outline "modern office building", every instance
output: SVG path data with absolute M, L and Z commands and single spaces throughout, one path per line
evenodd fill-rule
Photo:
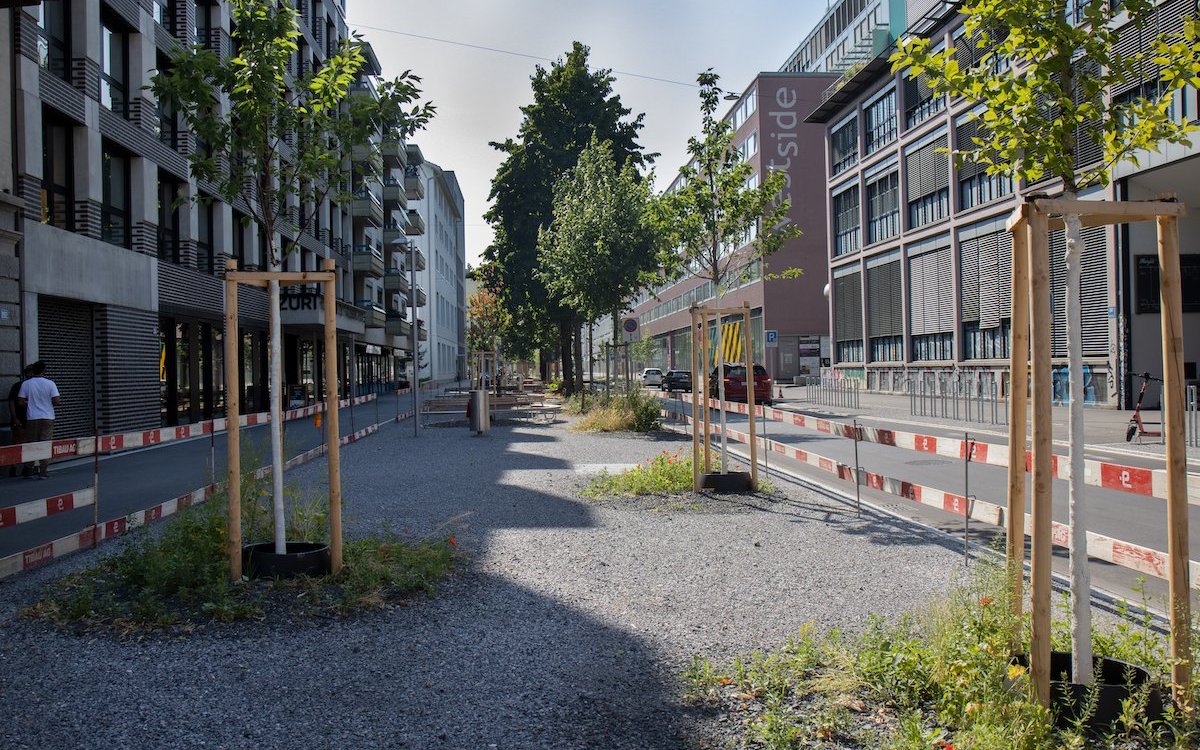
M 466 263 L 464 198 L 455 173 L 426 160 L 421 166 L 410 167 L 406 174 L 410 201 L 426 220 L 425 233 L 418 243 L 428 259 L 427 267 L 418 274 L 419 304 L 428 306 L 420 332 L 421 376 L 439 384 L 465 379 L 466 357 Z
M 823 293 L 827 264 L 823 189 L 812 177 L 822 169 L 823 128 L 803 123 L 806 115 L 819 105 L 822 92 L 834 81 L 829 74 L 765 72 L 755 78 L 725 115 L 735 130 L 734 146 L 754 168 L 748 184 L 757 185 L 765 171 L 782 170 L 789 177 L 783 194 L 791 203 L 788 219 L 803 230 L 803 236 L 789 241 L 765 262 L 750 257 L 748 244 L 730 250 L 746 258 L 722 295 L 721 306 L 750 305 L 754 361 L 764 363 L 778 378 L 818 372 L 822 351 L 828 348 L 828 316 Z M 690 306 L 714 303 L 713 283 L 690 275 L 643 292 L 634 303 L 630 316 L 639 320 L 638 337 L 652 337 L 657 344 L 653 366 L 691 369 Z M 804 270 L 800 278 L 767 280 L 764 275 L 793 268 Z M 777 346 L 764 348 L 764 330 L 778 331 Z M 596 328 L 596 345 L 609 338 L 606 328 Z
M 181 45 L 202 44 L 224 55 L 231 54 L 233 26 L 228 5 L 212 0 L 44 0 L 2 14 L 0 84 L 11 87 L 13 107 L 2 107 L 13 124 L 0 132 L 0 193 L 11 183 L 23 216 L 19 245 L 19 300 L 9 302 L 7 200 L 0 197 L 0 309 L 0 386 L 7 388 L 15 368 L 9 339 L 13 320 L 19 321 L 19 360 L 44 360 L 64 395 L 55 433 L 66 436 L 188 423 L 218 415 L 224 403 L 222 270 L 228 257 L 244 268 L 263 268 L 267 241 L 298 239 L 299 249 L 285 260 L 285 270 L 316 270 L 326 258 L 335 259 L 338 277 L 339 376 L 357 392 L 391 388 L 409 355 L 403 315 L 407 297 L 403 255 L 391 241 L 421 234 L 421 221 L 400 185 L 412 150 L 393 132 L 378 132 L 384 173 L 366 165 L 362 149 L 353 153 L 353 202 L 289 206 L 290 229 L 272 239 L 260 233 L 243 201 L 227 203 L 190 177 L 187 154 L 203 145 L 145 87 Z M 282 301 L 286 404 L 311 403 L 323 389 L 319 329 L 325 302 L 319 290 L 295 288 Z M 239 294 L 242 408 L 266 410 L 268 305 L 264 290 L 244 286 Z M 288 73 L 296 76 L 317 67 L 348 35 L 343 0 L 297 1 L 301 34 Z M 380 64 L 367 46 L 367 64 L 349 95 L 372 96 Z
M 970 146 L 972 103 L 933 96 L 923 81 L 892 72 L 887 58 L 894 40 L 907 33 L 929 36 L 936 46 L 953 46 L 961 66 L 978 64 L 980 52 L 965 34 L 953 5 L 908 2 L 905 14 L 888 13 L 889 23 L 873 32 L 875 56 L 856 62 L 821 98 L 806 120 L 825 127 L 830 314 L 834 366 L 839 375 L 861 379 L 871 389 L 903 391 L 912 380 L 953 373 L 1007 391 L 1012 239 L 1003 226 L 1022 192 L 1054 193 L 1062 189 L 1051 180 L 1027 186 L 987 174 L 971 162 L 957 165 L 947 151 Z M 1082 309 L 1086 400 L 1120 407 L 1131 404 L 1130 373 L 1161 373 L 1154 228 L 1142 225 L 1084 230 Z M 1190 206 L 1200 205 L 1200 140 L 1189 147 L 1167 146 L 1161 155 L 1142 154 L 1139 168 L 1125 163 L 1115 170 L 1113 184 L 1080 197 L 1133 201 L 1171 192 Z M 1181 222 L 1184 275 L 1185 347 L 1188 379 L 1195 379 L 1200 349 L 1200 286 L 1187 280 L 1200 277 L 1200 255 L 1195 248 L 1200 226 L 1194 216 Z M 1056 383 L 1066 383 L 1065 268 L 1062 232 L 1051 233 L 1051 283 Z M 1197 12 L 1191 0 L 1166 0 L 1158 5 L 1152 33 L 1127 26 L 1121 29 L 1121 52 L 1136 50 L 1158 33 L 1180 28 L 1185 15 Z M 1174 99 L 1173 112 L 1178 118 L 1196 121 L 1200 107 L 1196 91 L 1190 88 Z M 1076 158 L 1080 168 L 1097 163 L 1100 152 L 1086 143 Z M 1115 100 L 1141 92 L 1154 83 L 1150 79 L 1109 94 Z

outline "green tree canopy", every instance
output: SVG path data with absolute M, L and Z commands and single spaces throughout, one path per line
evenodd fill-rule
M 590 322 L 610 313 L 615 317 L 640 289 L 655 278 L 664 261 L 662 235 L 652 217 L 650 183 L 640 177 L 630 161 L 621 166 L 617 164 L 611 141 L 599 141 L 594 135 L 589 145 L 580 155 L 578 161 L 557 184 L 554 195 L 552 224 L 541 231 L 538 242 L 539 272 L 542 282 L 561 303 Z

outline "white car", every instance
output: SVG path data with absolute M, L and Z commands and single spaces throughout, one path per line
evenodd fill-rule
M 646 368 L 642 374 L 643 386 L 661 386 L 663 374 L 661 369 L 655 368 Z

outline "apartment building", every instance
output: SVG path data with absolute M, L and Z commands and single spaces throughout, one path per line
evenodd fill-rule
M 67 436 L 187 423 L 219 415 L 224 406 L 222 269 L 231 257 L 243 268 L 264 267 L 267 242 L 296 239 L 294 228 L 268 239 L 250 219 L 250 208 L 239 200 L 228 204 L 190 177 L 187 155 L 201 145 L 169 108 L 156 102 L 145 87 L 181 45 L 202 44 L 223 55 L 231 54 L 233 24 L 228 6 L 216 0 L 45 0 L 0 12 L 0 82 L 13 103 L 11 125 L 1 130 L 0 194 L 9 187 L 19 206 L 19 299 L 10 300 L 8 249 L 18 235 L 5 224 L 10 200 L 0 196 L 0 386 L 7 389 L 19 361 L 44 360 L 64 395 L 55 432 Z M 359 393 L 392 387 L 410 355 L 404 313 L 408 290 L 403 278 L 405 242 L 424 231 L 401 186 L 412 148 L 391 132 L 379 132 L 384 172 L 366 166 L 364 150 L 355 149 L 352 203 L 289 206 L 292 226 L 300 216 L 316 215 L 298 238 L 300 249 L 285 260 L 285 270 L 317 270 L 327 257 L 335 260 L 338 276 L 337 313 L 340 379 Z M 323 389 L 320 327 L 325 301 L 319 289 L 292 288 L 282 299 L 285 405 L 311 403 Z M 241 395 L 243 410 L 266 410 L 268 303 L 264 290 L 244 287 L 239 291 Z M 296 0 L 301 36 L 288 72 L 296 76 L 319 65 L 348 35 L 343 0 Z M 383 72 L 368 46 L 366 64 L 350 96 L 375 96 L 373 82 Z
M 418 301 L 429 306 L 418 337 L 421 344 L 421 377 L 440 384 L 465 379 L 466 363 L 466 272 L 465 211 L 463 195 L 455 173 L 428 161 L 406 171 L 406 180 L 412 187 L 413 205 L 426 220 L 426 231 L 419 242 L 428 258 L 427 268 L 418 274 Z
M 889 41 L 876 55 L 853 66 L 825 93 L 806 121 L 825 126 L 830 316 L 834 366 L 843 376 L 861 379 L 869 389 L 903 391 L 913 379 L 955 374 L 1007 392 L 1010 333 L 1011 238 L 1003 226 L 1022 192 L 1056 192 L 1062 188 L 1050 181 L 1024 186 L 986 173 L 971 162 L 957 165 L 945 149 L 970 148 L 972 103 L 933 96 L 920 77 L 911 81 L 886 62 L 892 42 L 906 32 L 927 35 L 937 47 L 953 46 L 961 66 L 975 65 L 979 55 L 952 6 L 907 2 L 904 14 L 889 13 L 871 37 Z M 1093 227 L 1084 230 L 1082 306 L 1085 400 L 1098 404 L 1129 407 L 1133 394 L 1130 373 L 1161 373 L 1156 252 L 1153 227 Z M 1162 154 L 1142 154 L 1139 166 L 1120 164 L 1109 187 L 1095 189 L 1080 197 L 1131 201 L 1169 192 L 1191 206 L 1200 205 L 1200 141 L 1189 147 L 1167 146 Z M 1184 273 L 1185 347 L 1188 380 L 1195 379 L 1200 349 L 1200 286 L 1185 280 L 1200 277 L 1199 224 L 1194 216 L 1181 222 Z M 1054 232 L 1050 244 L 1055 384 L 1065 392 L 1066 366 L 1064 241 L 1061 232 Z M 1152 30 L 1121 28 L 1121 54 L 1137 50 L 1156 34 L 1179 28 L 1185 15 L 1195 13 L 1195 3 L 1185 0 L 1159 2 Z M 1174 116 L 1195 122 L 1200 108 L 1196 90 L 1188 88 L 1173 101 Z M 1079 168 L 1095 164 L 1102 155 L 1088 143 L 1076 157 Z M 1136 94 L 1154 83 L 1149 79 L 1108 94 L 1115 100 Z
M 722 306 L 750 305 L 754 361 L 764 363 L 778 378 L 818 372 L 822 350 L 828 348 L 828 317 L 822 290 L 826 275 L 826 226 L 822 185 L 811 178 L 822 170 L 823 129 L 804 123 L 804 116 L 819 104 L 821 94 L 834 79 L 826 73 L 762 72 L 746 88 L 725 115 L 734 128 L 734 146 L 754 170 L 747 186 L 756 187 L 765 171 L 783 170 L 789 177 L 783 194 L 791 203 L 788 219 L 803 230 L 803 235 L 788 242 L 765 262 L 751 258 L 748 252 L 753 232 L 742 246 L 729 250 L 747 258 L 722 295 Z M 639 320 L 639 337 L 652 337 L 656 344 L 652 366 L 691 369 L 690 306 L 712 304 L 716 297 L 712 282 L 694 277 L 695 268 L 683 278 L 646 291 L 635 300 L 630 316 Z M 767 280 L 764 275 L 792 268 L 804 270 L 800 278 Z M 765 347 L 764 330 L 778 331 L 777 346 Z M 595 329 L 597 346 L 610 338 L 607 328 Z

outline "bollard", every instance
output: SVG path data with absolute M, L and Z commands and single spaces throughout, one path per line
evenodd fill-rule
M 490 429 L 490 418 L 487 391 L 480 389 L 470 391 L 468 406 L 468 413 L 469 429 L 479 436 Z

